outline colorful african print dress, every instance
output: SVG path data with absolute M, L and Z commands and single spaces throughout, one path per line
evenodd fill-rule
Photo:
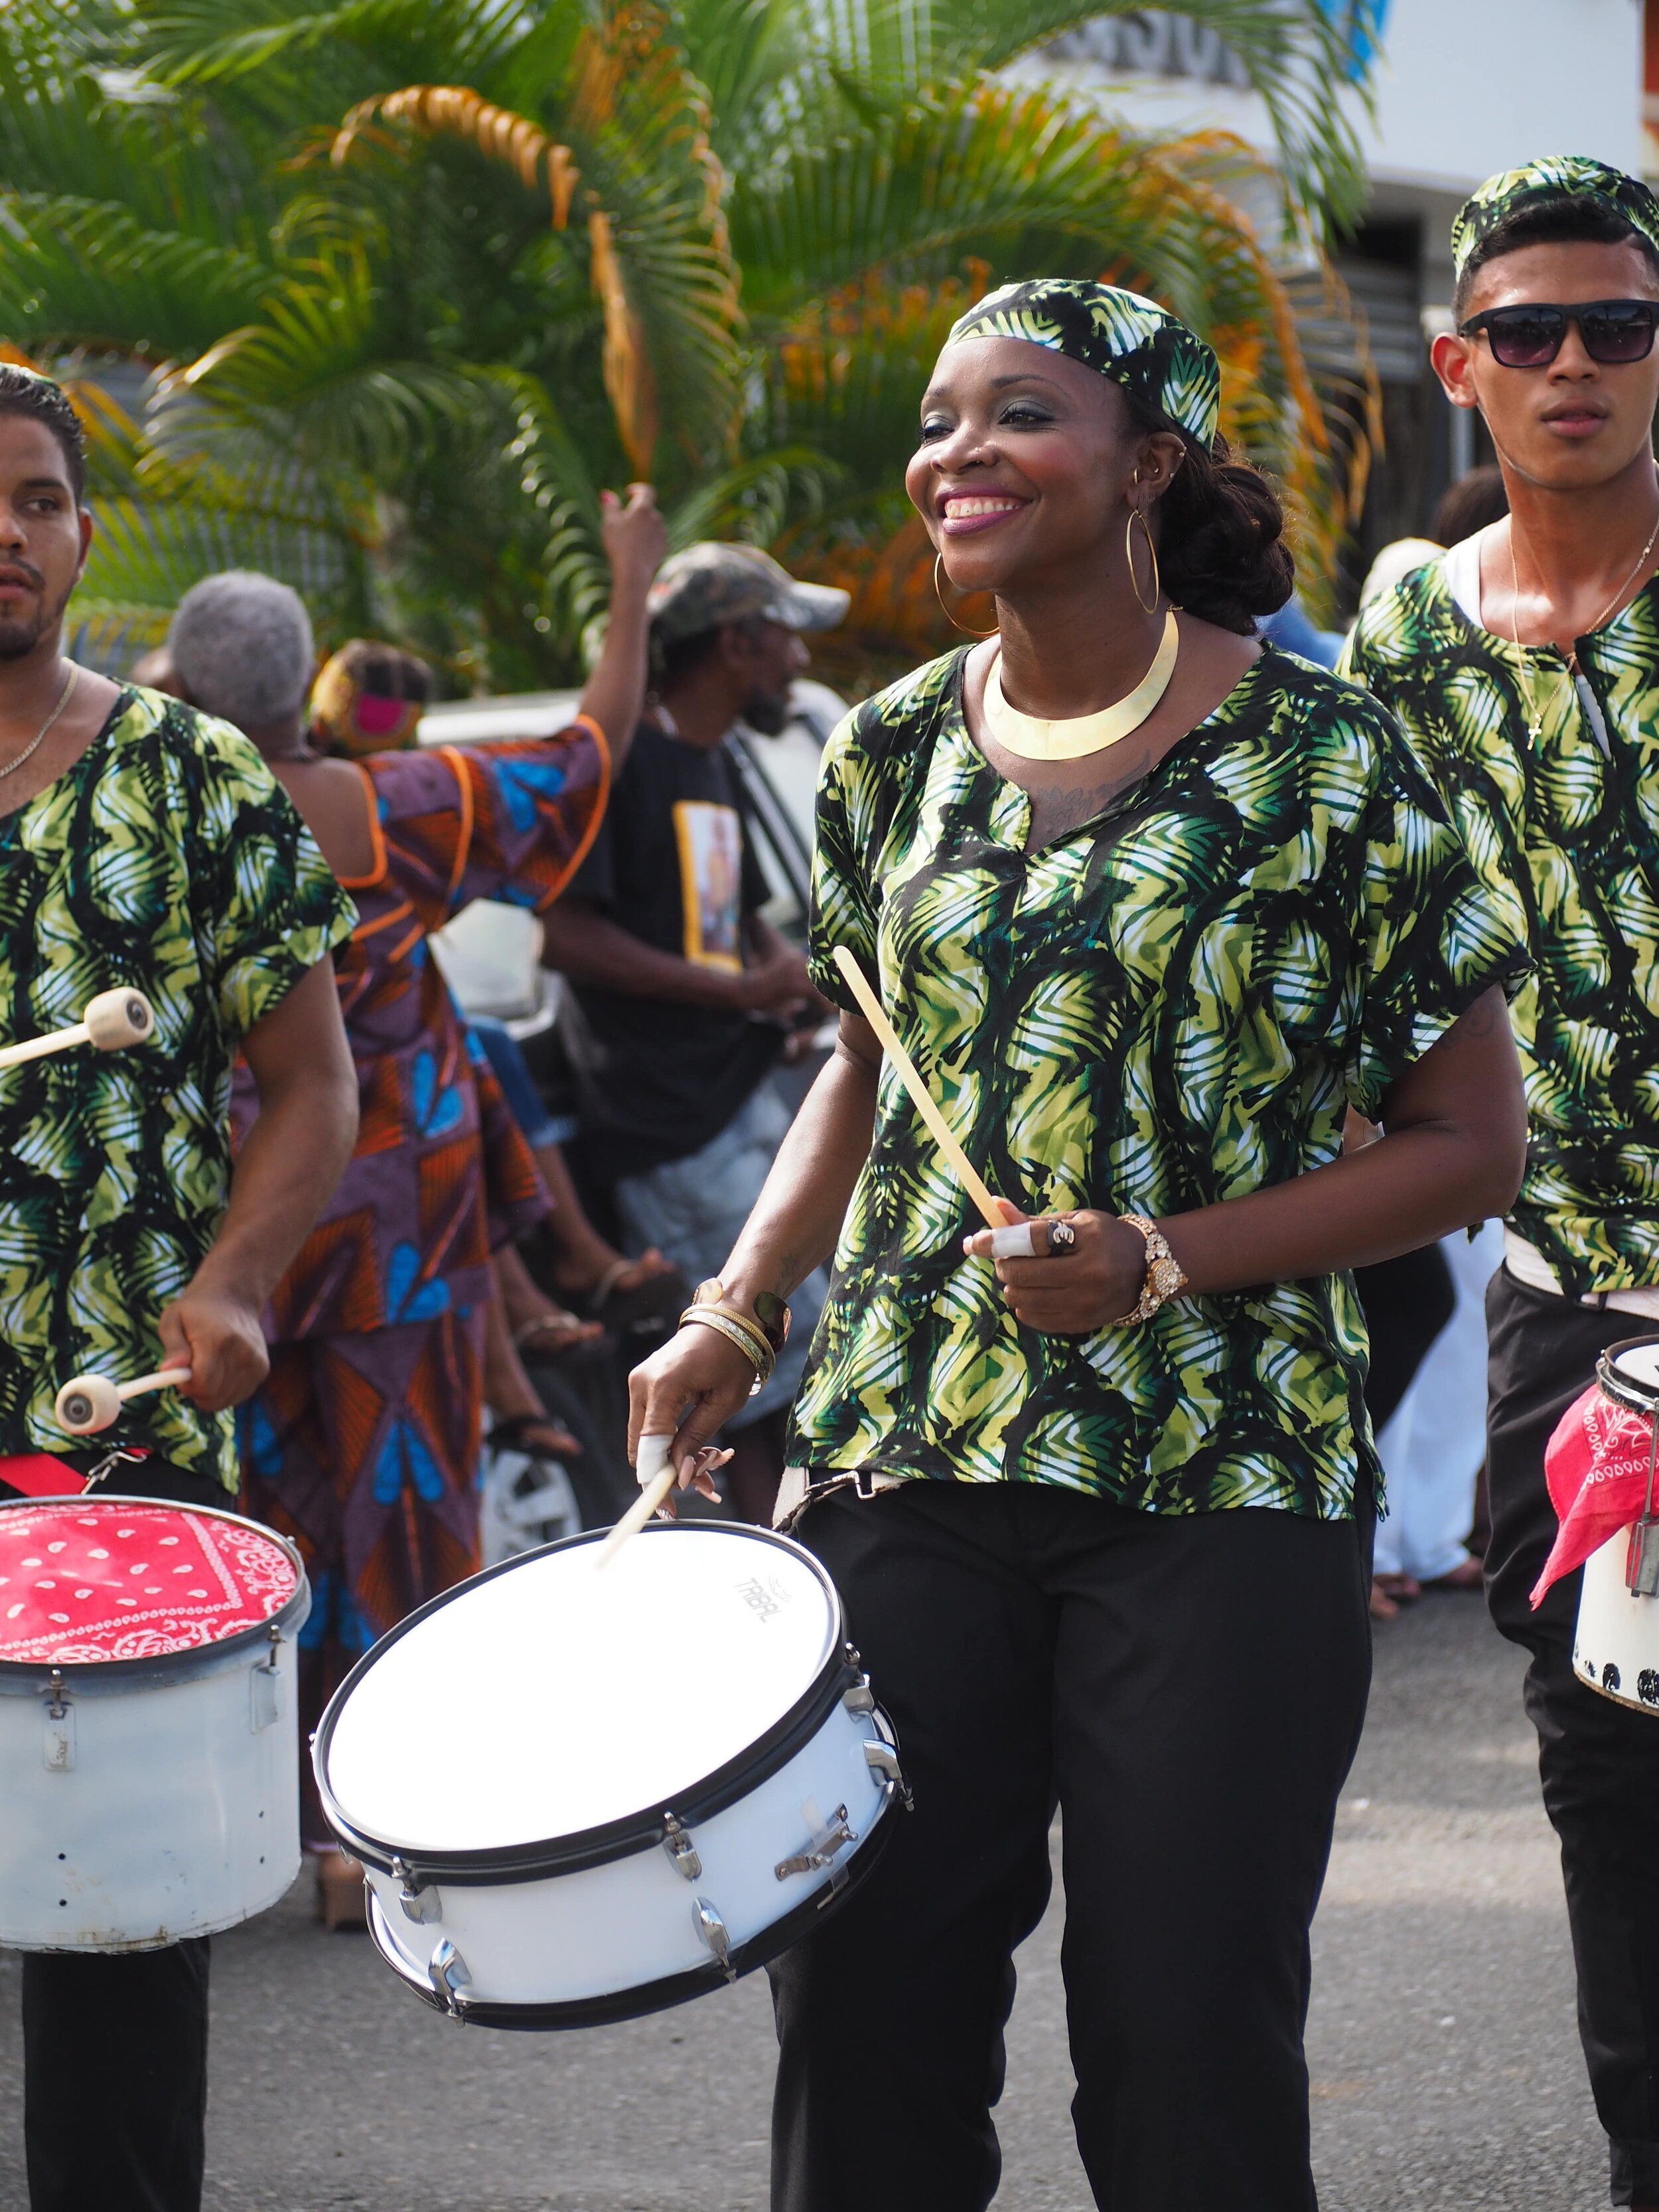
M 371 805 L 376 864 L 349 884 L 361 919 L 338 967 L 341 1001 L 360 1080 L 361 1127 L 355 1156 L 334 1198 L 276 1291 L 267 1321 L 272 1372 L 241 1419 L 246 1509 L 299 1543 L 312 1580 L 314 1607 L 301 1639 L 301 1725 L 313 1725 L 331 1688 L 359 1654 L 416 1605 L 476 1570 L 483 1316 L 492 1290 L 490 1253 L 546 1213 L 545 1188 L 482 1053 L 464 1028 L 428 945 L 429 935 L 479 896 L 541 909 L 558 896 L 599 826 L 608 785 L 608 754 L 595 726 L 583 724 L 551 740 L 382 756 L 358 763 Z
M 76 1023 L 91 997 L 120 985 L 142 990 L 156 1016 L 153 1038 L 125 1051 L 71 1050 L 0 1073 L 0 1455 L 52 1454 L 85 1471 L 118 1443 L 234 1487 L 236 1468 L 232 1416 L 207 1414 L 176 1391 L 131 1400 L 115 1429 L 79 1448 L 54 1423 L 53 1398 L 62 1382 L 88 1369 L 123 1380 L 157 1368 L 159 1311 L 187 1286 L 217 1234 L 228 1195 L 232 1161 L 226 1123 L 233 1064 L 242 1038 L 349 931 L 353 911 L 294 808 L 253 747 L 234 728 L 155 692 L 128 687 L 81 758 L 24 806 L 0 819 L 0 1036 L 16 1042 Z
M 1269 648 L 1215 711 L 1101 815 L 1046 848 L 1027 851 L 1030 801 L 993 769 L 969 736 L 961 706 L 964 651 L 930 664 L 854 712 L 828 745 L 820 783 L 811 962 L 817 988 L 850 1008 L 831 948 L 848 945 L 872 978 L 922 1075 L 991 1188 L 1032 1212 L 1079 1207 L 1173 1215 L 1285 1182 L 1339 1156 L 1346 1107 L 1375 1119 L 1390 1087 L 1482 992 L 1524 969 L 1517 938 L 1478 884 L 1439 799 L 1388 714 L 1325 672 Z M 1049 1481 L 1153 1513 L 1267 1506 L 1330 1521 L 1352 1513 L 1356 1482 L 1379 1477 L 1363 1401 L 1366 1339 L 1350 1277 L 1337 1274 L 1170 1302 L 1146 1325 L 1066 1337 L 1023 1328 L 1000 1295 L 990 1261 L 963 1260 L 961 1237 L 979 1224 L 888 1065 L 882 1069 L 875 1135 L 841 1236 L 831 1293 L 795 1408 L 792 1457 L 810 1468 L 959 1481 Z

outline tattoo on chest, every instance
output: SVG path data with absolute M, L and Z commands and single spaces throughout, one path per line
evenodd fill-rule
M 1105 810 L 1115 799 L 1145 776 L 1152 764 L 1150 754 L 1144 750 L 1129 759 L 1118 759 L 1110 775 L 1082 786 L 1025 776 L 1019 779 L 1031 802 L 1031 821 L 1027 848 L 1033 849 L 1056 842 Z

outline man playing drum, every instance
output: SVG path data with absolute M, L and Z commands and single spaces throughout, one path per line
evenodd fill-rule
M 64 1052 L 0 1073 L 0 1497 L 72 1492 L 120 1447 L 105 1480 L 113 1491 L 225 1505 L 238 1480 L 230 1413 L 267 1370 L 259 1312 L 351 1154 L 357 1090 L 333 987 L 331 947 L 349 935 L 352 909 L 270 771 L 238 733 L 159 695 L 114 683 L 63 658 L 62 623 L 92 536 L 81 429 L 64 392 L 33 372 L 3 365 L 0 378 L 0 995 L 8 1042 L 65 1028 L 109 986 L 142 990 L 155 1010 L 155 1033 L 127 1052 Z M 27 2165 L 33 2212 L 194 2212 L 202 2191 L 209 1948 L 201 1939 L 137 1954 L 29 1954 L 23 1965 Z M 78 1445 L 55 1424 L 54 1394 L 82 1370 L 124 1381 L 164 1365 L 189 1366 L 191 1384 L 133 1398 L 108 1436 Z M 262 1117 L 232 1176 L 227 1133 L 231 1066 L 240 1050 L 260 1087 Z
M 1530 1116 L 1529 1163 L 1487 1302 L 1490 1340 L 1488 1598 L 1498 1627 L 1532 1653 L 1525 1698 L 1539 1735 L 1545 1803 L 1559 1836 L 1577 1965 L 1581 2032 L 1598 2112 L 1610 2140 L 1613 2203 L 1659 2205 L 1659 1723 L 1575 1680 L 1571 1651 L 1582 1573 L 1555 1582 L 1535 1612 L 1528 1601 L 1557 1531 L 1543 1468 L 1545 1448 L 1560 1416 L 1589 1384 L 1601 1348 L 1659 1327 L 1659 866 L 1652 794 L 1659 787 L 1659 496 L 1650 430 L 1659 392 L 1659 203 L 1644 184 L 1589 160 L 1560 156 L 1493 178 L 1464 206 L 1453 229 L 1457 330 L 1434 341 L 1434 366 L 1453 404 L 1481 410 L 1496 448 L 1512 513 L 1414 573 L 1361 614 L 1347 667 L 1399 715 L 1452 808 L 1480 874 L 1533 951 L 1536 970 L 1512 1006 Z

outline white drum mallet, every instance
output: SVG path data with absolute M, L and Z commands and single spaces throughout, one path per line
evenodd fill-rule
M 0 1070 L 86 1044 L 105 1052 L 118 1050 L 150 1039 L 155 1028 L 154 1012 L 147 998 L 137 989 L 124 988 L 100 993 L 86 1005 L 82 1022 L 30 1040 L 0 1048 Z
M 107 1376 L 90 1373 L 73 1378 L 61 1388 L 55 1399 L 54 1415 L 59 1427 L 70 1435 L 88 1435 L 105 1431 L 117 1420 L 124 1401 L 164 1388 L 185 1386 L 191 1381 L 191 1370 L 188 1366 L 168 1368 L 118 1384 Z

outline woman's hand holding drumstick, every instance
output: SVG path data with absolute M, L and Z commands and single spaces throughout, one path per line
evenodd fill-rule
M 988 1227 L 963 1240 L 967 1256 L 993 1258 L 1005 1298 L 1022 1324 L 1050 1333 L 1089 1334 L 1111 1323 L 1137 1304 L 1145 1279 L 1146 1247 L 1139 1234 L 1110 1216 L 1089 1209 L 1034 1221 L 1010 1201 L 994 1195 L 977 1174 L 921 1078 L 850 951 L 841 945 L 835 950 L 835 961 L 933 1139 L 974 1200 Z

